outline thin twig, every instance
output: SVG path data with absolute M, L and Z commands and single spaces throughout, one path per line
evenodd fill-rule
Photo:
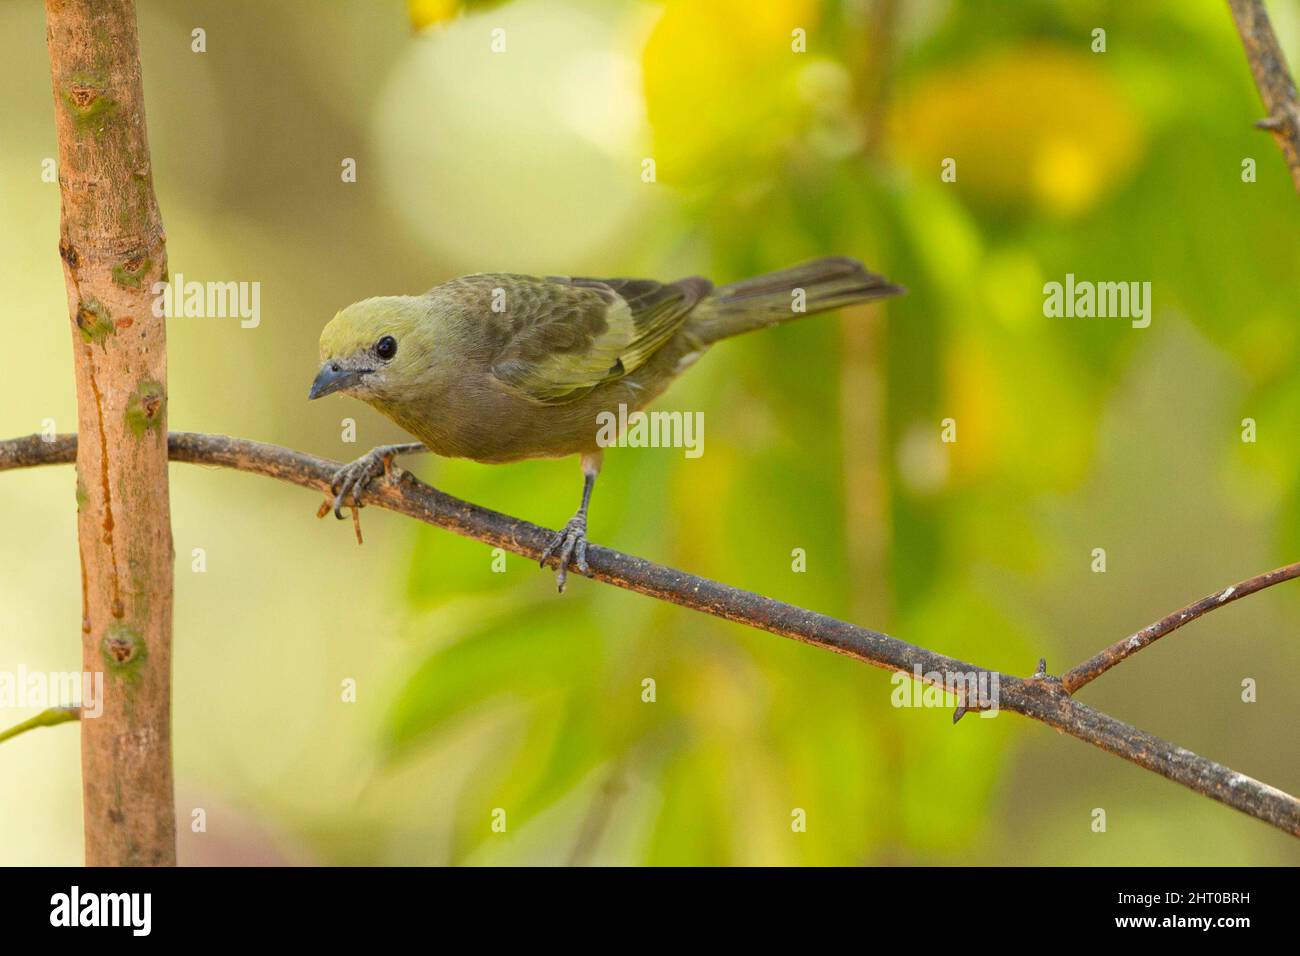
M 1119 663 L 1155 641 L 1212 611 L 1271 586 L 1300 577 L 1300 561 L 1253 577 L 1206 596 L 1182 609 L 1172 613 L 1108 647 L 1063 675 L 1062 683 L 1066 691 L 1072 694 Z
M 997 707 L 1041 722 L 1299 837 L 1300 799 L 1103 714 L 1072 698 L 1059 680 L 1040 671 L 1028 679 L 992 671 L 908 643 L 885 634 L 592 544 L 586 553 L 593 577 L 603 582 L 835 652 L 886 669 L 916 676 L 925 683 L 950 689 L 960 679 L 998 688 Z M 392 481 L 376 481 L 362 496 L 363 501 L 537 560 L 553 535 L 539 526 L 453 497 L 420 482 L 402 469 L 394 469 Z M 222 466 L 267 476 L 326 494 L 339 463 L 272 445 L 218 435 L 171 433 L 168 452 L 173 461 Z M 49 441 L 35 435 L 0 442 L 0 470 L 72 462 L 76 452 L 76 435 L 60 435 Z
M 1262 0 L 1227 0 L 1244 47 L 1255 82 L 1269 115 L 1254 125 L 1273 134 L 1280 148 L 1296 188 L 1300 193 L 1300 101 L 1283 52 L 1271 25 Z
M 48 708 L 29 719 L 0 732 L 0 742 L 4 742 L 30 730 L 42 727 L 48 727 L 80 719 L 80 706 L 62 706 Z

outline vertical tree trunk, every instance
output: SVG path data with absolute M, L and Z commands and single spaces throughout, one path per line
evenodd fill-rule
M 167 277 L 163 230 L 152 186 L 134 8 L 132 0 L 46 0 L 46 15 L 55 109 L 62 213 L 60 241 L 71 317 L 78 408 L 77 503 L 82 582 L 83 668 L 106 675 L 103 716 L 81 720 L 86 863 L 90 865 L 173 865 L 176 857 L 170 734 L 170 679 L 173 561 L 168 499 L 165 322 L 153 313 L 153 284 Z

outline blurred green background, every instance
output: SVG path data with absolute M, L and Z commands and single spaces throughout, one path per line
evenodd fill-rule
M 139 5 L 149 133 L 173 276 L 262 283 L 262 323 L 182 318 L 169 322 L 171 428 L 237 434 L 347 460 L 401 433 L 353 400 L 306 401 L 320 328 L 341 306 L 369 295 L 411 293 L 470 270 L 734 279 L 822 254 L 857 255 L 911 289 L 907 298 L 728 342 L 707 355 L 656 407 L 705 412 L 704 457 L 664 448 L 612 451 L 596 491 L 590 535 L 596 542 L 870 626 L 983 665 L 1026 675 L 1044 655 L 1053 674 L 1200 595 L 1298 557 L 1300 206 L 1274 143 L 1250 125 L 1263 114 L 1225 4 L 1218 2 L 741 0 L 430 2 L 158 2 Z M 360 549 L 348 524 L 315 520 L 312 495 L 249 475 L 175 465 L 171 490 L 177 570 L 174 724 L 181 862 L 763 864 L 1298 864 L 1292 838 L 1099 751 L 1012 715 L 951 725 L 949 709 L 894 709 L 885 671 L 580 579 L 559 599 L 551 575 L 512 555 L 498 574 L 488 547 L 369 508 Z M 1089 704 L 1290 792 L 1300 792 L 1298 586 L 1286 585 L 1230 606 L 1155 646 L 1080 693 Z M 42 7 L 34 0 L 0 2 L 0 259 L 8 349 L 0 384 L 0 435 L 76 427 L 68 328 L 57 242 L 58 189 L 39 175 L 55 147 Z M 72 468 L 3 475 L 0 669 L 71 670 L 80 662 Z M 81 852 L 77 731 L 67 726 L 28 734 L 0 747 L 0 863 L 79 863 Z M 574 461 L 503 466 L 411 459 L 414 471 L 453 494 L 556 528 L 573 512 L 581 482 Z M 1154 321 L 1044 318 L 1042 285 L 1065 277 L 1152 283 Z M 1269 6 L 1293 64 L 1300 62 L 1300 16 L 1294 2 Z M 1242 679 L 1258 681 L 1258 702 L 1241 702 Z M 940 442 L 943 419 L 957 421 L 957 442 Z M 207 572 L 191 572 L 192 549 L 205 549 Z M 1246 417 L 1257 420 L 1258 442 L 1240 440 Z M 1096 807 L 1107 810 L 1107 833 L 1091 832 Z M 207 832 L 191 832 L 193 809 L 206 810 Z M 506 810 L 507 832 L 491 832 L 493 809 Z M 944 158 L 956 159 L 956 182 L 940 181 Z

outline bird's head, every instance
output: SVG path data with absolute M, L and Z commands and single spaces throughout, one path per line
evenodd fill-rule
M 428 368 L 430 355 L 433 350 L 434 324 L 429 301 L 423 297 L 393 296 L 367 299 L 344 308 L 322 330 L 319 345 L 321 366 L 309 392 L 309 400 L 337 392 L 345 393 L 366 401 L 381 401 L 388 395 L 399 393 Z

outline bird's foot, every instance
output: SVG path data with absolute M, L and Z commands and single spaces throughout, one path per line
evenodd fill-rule
M 562 531 L 556 533 L 542 554 L 539 565 L 543 567 L 552 556 L 558 553 L 559 560 L 556 569 L 557 590 L 562 594 L 565 589 L 568 567 L 572 558 L 574 569 L 590 578 L 591 572 L 586 559 L 587 542 L 586 537 L 586 515 L 579 512 L 566 525 Z
M 347 504 L 351 509 L 358 542 L 362 541 L 357 510 L 363 506 L 360 498 L 373 481 L 381 475 L 391 477 L 392 462 L 397 452 L 396 446 L 380 446 L 338 469 L 331 480 L 330 491 L 334 496 L 331 502 L 328 498 L 318 512 L 318 517 L 322 517 L 332 509 L 337 519 L 343 520 L 342 508 Z

